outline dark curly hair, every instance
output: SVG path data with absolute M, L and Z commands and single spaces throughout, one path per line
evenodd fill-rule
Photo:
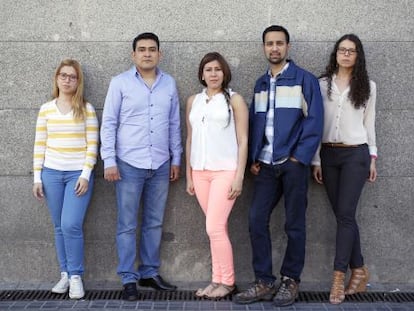
M 352 75 L 350 83 L 350 89 L 349 98 L 357 109 L 361 107 L 365 107 L 366 103 L 370 95 L 370 88 L 369 77 L 366 68 L 366 64 L 365 55 L 362 44 L 358 36 L 354 34 L 345 34 L 337 41 L 330 55 L 329 63 L 326 67 L 325 72 L 319 77 L 323 78 L 327 78 L 328 84 L 328 98 L 331 98 L 332 88 L 332 75 L 338 72 L 337 57 L 337 51 L 340 43 L 345 40 L 350 40 L 355 44 L 357 55 L 355 64 L 352 71 Z

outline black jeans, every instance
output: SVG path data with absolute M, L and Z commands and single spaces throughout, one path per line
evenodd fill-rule
M 339 271 L 346 272 L 348 267 L 353 268 L 357 268 L 362 267 L 364 263 L 361 251 L 359 228 L 355 217 L 359 199 L 365 183 L 369 175 L 370 163 L 369 147 L 365 144 L 355 147 L 336 147 L 322 146 L 321 151 L 321 163 L 323 182 L 337 222 L 336 243 L 336 251 L 334 263 L 334 270 Z

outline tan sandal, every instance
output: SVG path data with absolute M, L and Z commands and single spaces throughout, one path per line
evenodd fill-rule
M 228 285 L 220 284 L 219 286 L 214 289 L 211 293 L 205 296 L 206 298 L 215 299 L 219 299 L 224 298 L 234 293 L 236 288 L 234 285 L 230 286 Z
M 213 282 L 203 289 L 201 288 L 199 288 L 195 293 L 196 296 L 201 298 L 204 297 L 209 297 L 214 290 L 219 287 L 220 284 L 218 283 Z
M 362 266 L 364 267 L 353 269 L 352 270 L 352 274 L 348 284 L 345 291 L 345 295 L 351 295 L 360 292 L 365 292 L 369 278 L 369 274 L 368 270 L 366 266 Z
M 344 287 L 344 285 L 345 273 L 340 271 L 334 271 L 332 284 L 330 292 L 329 300 L 331 304 L 339 304 L 343 302 L 345 298 Z

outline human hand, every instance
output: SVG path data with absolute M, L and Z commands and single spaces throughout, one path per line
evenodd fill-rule
M 374 182 L 376 180 L 377 176 L 376 166 L 376 162 L 375 158 L 371 158 L 370 170 L 368 180 L 370 182 Z
M 289 156 L 289 160 L 296 163 L 299 162 L 295 157 L 291 156 L 290 158 Z
M 229 200 L 233 200 L 235 199 L 241 194 L 242 190 L 242 180 L 239 180 L 235 179 L 232 184 L 228 194 L 228 198 Z
M 195 193 L 193 182 L 192 180 L 188 180 L 187 178 L 186 192 L 190 195 L 192 196 L 196 194 Z
M 37 200 L 42 201 L 44 199 L 44 195 L 43 190 L 42 183 L 34 183 L 33 186 L 32 191 L 34 196 Z
M 83 195 L 87 192 L 88 188 L 88 184 L 89 182 L 85 178 L 79 177 L 78 181 L 77 181 L 74 189 L 77 196 L 81 196 Z
M 175 181 L 179 179 L 180 167 L 180 166 L 175 165 L 171 165 L 170 172 L 170 181 Z
M 105 168 L 104 173 L 104 179 L 107 181 L 111 182 L 120 180 L 121 178 L 119 171 L 117 167 L 118 166 L 115 166 L 111 167 Z
M 313 176 L 316 182 L 320 184 L 323 184 L 322 173 L 322 171 L 321 166 L 316 165 L 314 166 L 313 167 Z
M 258 175 L 260 170 L 260 163 L 258 162 L 254 163 L 253 163 L 250 168 L 250 172 L 254 175 Z

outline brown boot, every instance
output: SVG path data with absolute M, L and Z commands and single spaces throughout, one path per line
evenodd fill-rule
M 364 292 L 366 291 L 366 287 L 369 279 L 369 274 L 368 270 L 366 266 L 362 266 L 364 267 L 353 269 L 352 270 L 352 274 L 348 284 L 346 288 L 345 293 L 347 295 L 351 295 L 360 292 Z
M 332 284 L 330 292 L 329 300 L 331 304 L 339 304 L 343 302 L 345 298 L 344 287 L 344 285 L 345 273 L 340 271 L 334 271 Z

